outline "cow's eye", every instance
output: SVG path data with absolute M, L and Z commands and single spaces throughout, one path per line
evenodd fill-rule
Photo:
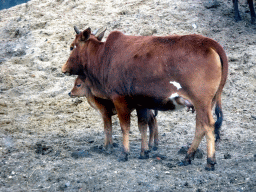
M 76 44 L 75 46 L 70 47 L 70 49 L 71 51 L 76 48 Z
M 82 85 L 80 84 L 75 85 L 78 87 L 79 87 Z

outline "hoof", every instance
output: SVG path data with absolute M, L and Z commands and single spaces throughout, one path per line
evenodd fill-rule
M 205 170 L 208 171 L 214 171 L 215 169 L 215 167 L 214 166 L 208 167 L 206 165 Z
M 149 155 L 150 151 L 146 151 L 145 150 L 144 155 L 140 154 L 139 159 L 149 159 Z
M 214 164 L 215 166 L 216 162 L 215 158 L 207 158 L 207 166 L 206 164 L 205 170 L 210 171 L 214 171 L 215 169 Z
M 187 152 L 189 147 L 182 147 L 178 153 L 178 154 L 187 153 L 184 159 L 184 160 L 179 163 L 178 162 L 179 166 L 186 166 L 190 164 L 191 164 L 192 160 L 194 160 L 194 158 L 196 151 L 193 152 L 189 154 Z
M 118 143 L 113 143 L 113 147 L 115 148 L 119 147 Z
M 119 162 L 124 162 L 128 161 L 128 154 L 126 153 L 121 153 L 118 159 Z
M 104 146 L 103 150 L 106 152 L 108 152 L 112 151 L 113 147 L 113 144 L 109 144 L 105 146 Z
M 191 160 L 184 160 L 180 162 L 177 164 L 180 166 L 186 166 L 191 164 Z
M 154 145 L 156 146 L 149 146 L 150 151 L 151 150 L 156 151 L 158 150 L 158 146 Z
M 157 151 L 158 149 L 157 145 L 156 147 L 155 145 L 152 149 L 153 151 Z

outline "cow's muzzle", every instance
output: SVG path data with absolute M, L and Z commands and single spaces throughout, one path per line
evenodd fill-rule
M 72 98 L 76 97 L 75 96 L 71 94 L 73 93 L 69 92 L 68 95 Z
M 64 64 L 61 69 L 61 72 L 69 76 L 71 75 L 70 71 L 67 70 L 66 65 L 67 64 Z

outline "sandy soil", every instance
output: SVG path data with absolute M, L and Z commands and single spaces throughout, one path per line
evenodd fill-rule
M 123 2 L 116 0 L 92 0 L 88 1 L 76 0 L 69 1 L 65 0 L 31 0 L 26 4 L 22 4 L 7 10 L 0 11 L 0 153 L 0 191 L 256 191 L 256 55 L 256 25 L 251 25 L 247 6 L 244 1 L 240 1 L 240 9 L 243 20 L 236 23 L 233 17 L 232 0 L 220 1 L 220 5 L 216 8 L 207 8 L 208 1 L 194 0 L 181 1 L 157 0 L 128 0 Z M 93 30 L 107 25 L 106 38 L 111 30 L 119 30 L 125 33 L 134 35 L 201 34 L 217 40 L 225 49 L 229 58 L 229 76 L 223 94 L 223 104 L 224 120 L 221 133 L 222 140 L 217 147 L 217 163 L 215 172 L 208 172 L 203 169 L 206 163 L 206 144 L 204 140 L 200 146 L 203 156 L 199 156 L 188 167 L 178 167 L 177 163 L 184 158 L 184 154 L 178 153 L 181 147 L 189 144 L 193 139 L 195 127 L 195 114 L 187 113 L 185 109 L 177 112 L 159 112 L 158 118 L 160 142 L 158 151 L 153 151 L 147 160 L 138 159 L 140 148 L 140 137 L 134 113 L 130 134 L 131 152 L 128 162 L 118 162 L 117 157 L 120 152 L 122 137 L 120 126 L 117 118 L 113 117 L 113 126 L 114 141 L 119 145 L 112 154 L 105 153 L 102 147 L 104 138 L 102 121 L 99 115 L 88 104 L 85 98 L 73 99 L 69 98 L 68 93 L 72 88 L 75 77 L 68 77 L 62 74 L 60 69 L 69 56 L 69 46 L 74 38 L 75 33 L 73 29 L 74 24 L 83 29 L 90 26 Z

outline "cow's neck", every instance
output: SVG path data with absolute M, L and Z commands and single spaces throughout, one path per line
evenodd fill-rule
M 105 91 L 105 86 L 104 88 L 105 83 L 104 78 L 105 80 L 104 68 L 105 62 L 103 61 L 104 53 L 105 42 L 99 42 L 101 43 L 95 42 L 91 42 L 88 46 L 88 50 L 90 50 L 88 53 L 88 64 L 85 71 L 86 75 L 88 76 L 91 83 L 93 85 L 91 89 L 93 95 L 100 98 L 107 99 Z

